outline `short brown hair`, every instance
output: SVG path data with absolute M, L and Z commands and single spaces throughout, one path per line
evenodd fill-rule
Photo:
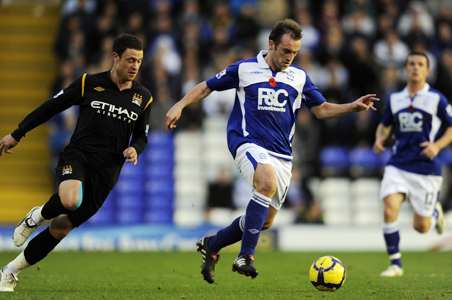
M 115 38 L 113 45 L 113 52 L 115 52 L 121 57 L 124 52 L 128 49 L 134 49 L 139 51 L 143 50 L 143 46 L 141 41 L 136 37 L 133 35 L 124 33 L 119 35 Z
M 404 66 L 406 67 L 408 63 L 408 58 L 411 56 L 417 55 L 424 56 L 426 58 L 427 62 L 427 68 L 429 68 L 429 59 L 427 55 L 423 52 L 417 51 L 410 51 L 407 56 L 405 60 Z
M 302 36 L 301 32 L 302 30 L 299 24 L 295 21 L 291 19 L 288 18 L 277 22 L 273 28 L 269 36 L 269 40 L 275 41 L 274 42 L 276 47 L 281 41 L 281 39 L 284 34 L 290 34 L 290 37 L 295 40 L 300 40 Z

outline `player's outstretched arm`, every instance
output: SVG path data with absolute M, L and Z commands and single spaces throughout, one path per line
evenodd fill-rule
M 209 95 L 212 91 L 207 85 L 205 81 L 196 86 L 191 90 L 178 102 L 170 109 L 166 115 L 165 122 L 165 133 L 168 129 L 172 129 L 176 127 L 175 123 L 180 117 L 183 109 L 187 106 L 194 103 L 198 102 Z
M 134 167 L 137 163 L 138 155 L 136 149 L 133 147 L 129 147 L 123 151 L 123 154 L 126 159 L 126 163 L 133 162 Z
M 1 156 L 3 151 L 8 154 L 11 154 L 12 152 L 10 149 L 14 148 L 19 142 L 14 139 L 10 133 L 9 135 L 5 136 L 0 142 L 0 156 Z
M 373 101 L 379 101 L 380 99 L 375 97 L 375 94 L 369 94 L 364 96 L 363 96 L 351 103 L 343 104 L 338 104 L 326 102 L 318 106 L 312 107 L 311 110 L 317 118 L 322 119 L 329 119 L 334 118 L 341 117 L 354 112 L 358 112 L 371 109 L 376 111 L 376 109 L 373 105 Z

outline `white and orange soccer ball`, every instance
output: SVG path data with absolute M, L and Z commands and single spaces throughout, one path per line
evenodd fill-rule
M 343 264 L 338 258 L 331 256 L 323 256 L 314 261 L 310 268 L 309 275 L 311 283 L 320 291 L 336 291 L 342 286 L 345 281 L 346 277 L 346 273 L 345 268 Z

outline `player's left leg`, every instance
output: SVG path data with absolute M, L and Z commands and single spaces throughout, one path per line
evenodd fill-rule
M 60 215 L 52 220 L 49 227 L 40 233 L 29 242 L 27 246 L 16 258 L 1 269 L 0 291 L 14 291 L 14 288 L 18 282 L 17 275 L 23 270 L 35 264 L 46 257 L 58 244 L 74 227 L 67 216 L 68 215 Z
M 400 206 L 404 199 L 405 195 L 401 193 L 396 193 L 388 195 L 384 199 L 384 215 L 383 232 L 387 250 L 391 264 L 387 270 L 383 271 L 380 275 L 384 277 L 390 277 L 399 276 L 403 275 L 403 272 L 401 260 L 401 253 L 399 249 L 399 244 L 400 240 L 399 229 L 397 220 Z

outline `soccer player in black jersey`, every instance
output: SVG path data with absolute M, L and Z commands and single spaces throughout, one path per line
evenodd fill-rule
M 135 79 L 143 58 L 143 45 L 134 35 L 122 34 L 116 37 L 113 46 L 113 54 L 114 64 L 111 70 L 96 74 L 84 74 L 52 98 L 45 102 L 25 118 L 14 132 L 4 137 L 0 142 L 0 155 L 4 152 L 8 154 L 12 153 L 11 148 L 17 146 L 20 140 L 29 131 L 47 121 L 54 115 L 74 105 L 79 105 L 79 118 L 70 142 L 60 154 L 56 170 L 59 186 L 59 192 L 54 194 L 43 206 L 33 208 L 17 226 L 14 232 L 14 242 L 17 247 L 23 245 L 33 231 L 45 220 L 51 220 L 50 226 L 31 240 L 25 249 L 11 262 L 3 267 L 0 273 L 0 291 L 13 291 L 18 281 L 16 276 L 19 272 L 43 259 L 72 229 L 81 225 L 97 212 L 115 185 L 125 161 L 136 165 L 138 157 L 147 145 L 147 133 L 149 128 L 152 94 Z

